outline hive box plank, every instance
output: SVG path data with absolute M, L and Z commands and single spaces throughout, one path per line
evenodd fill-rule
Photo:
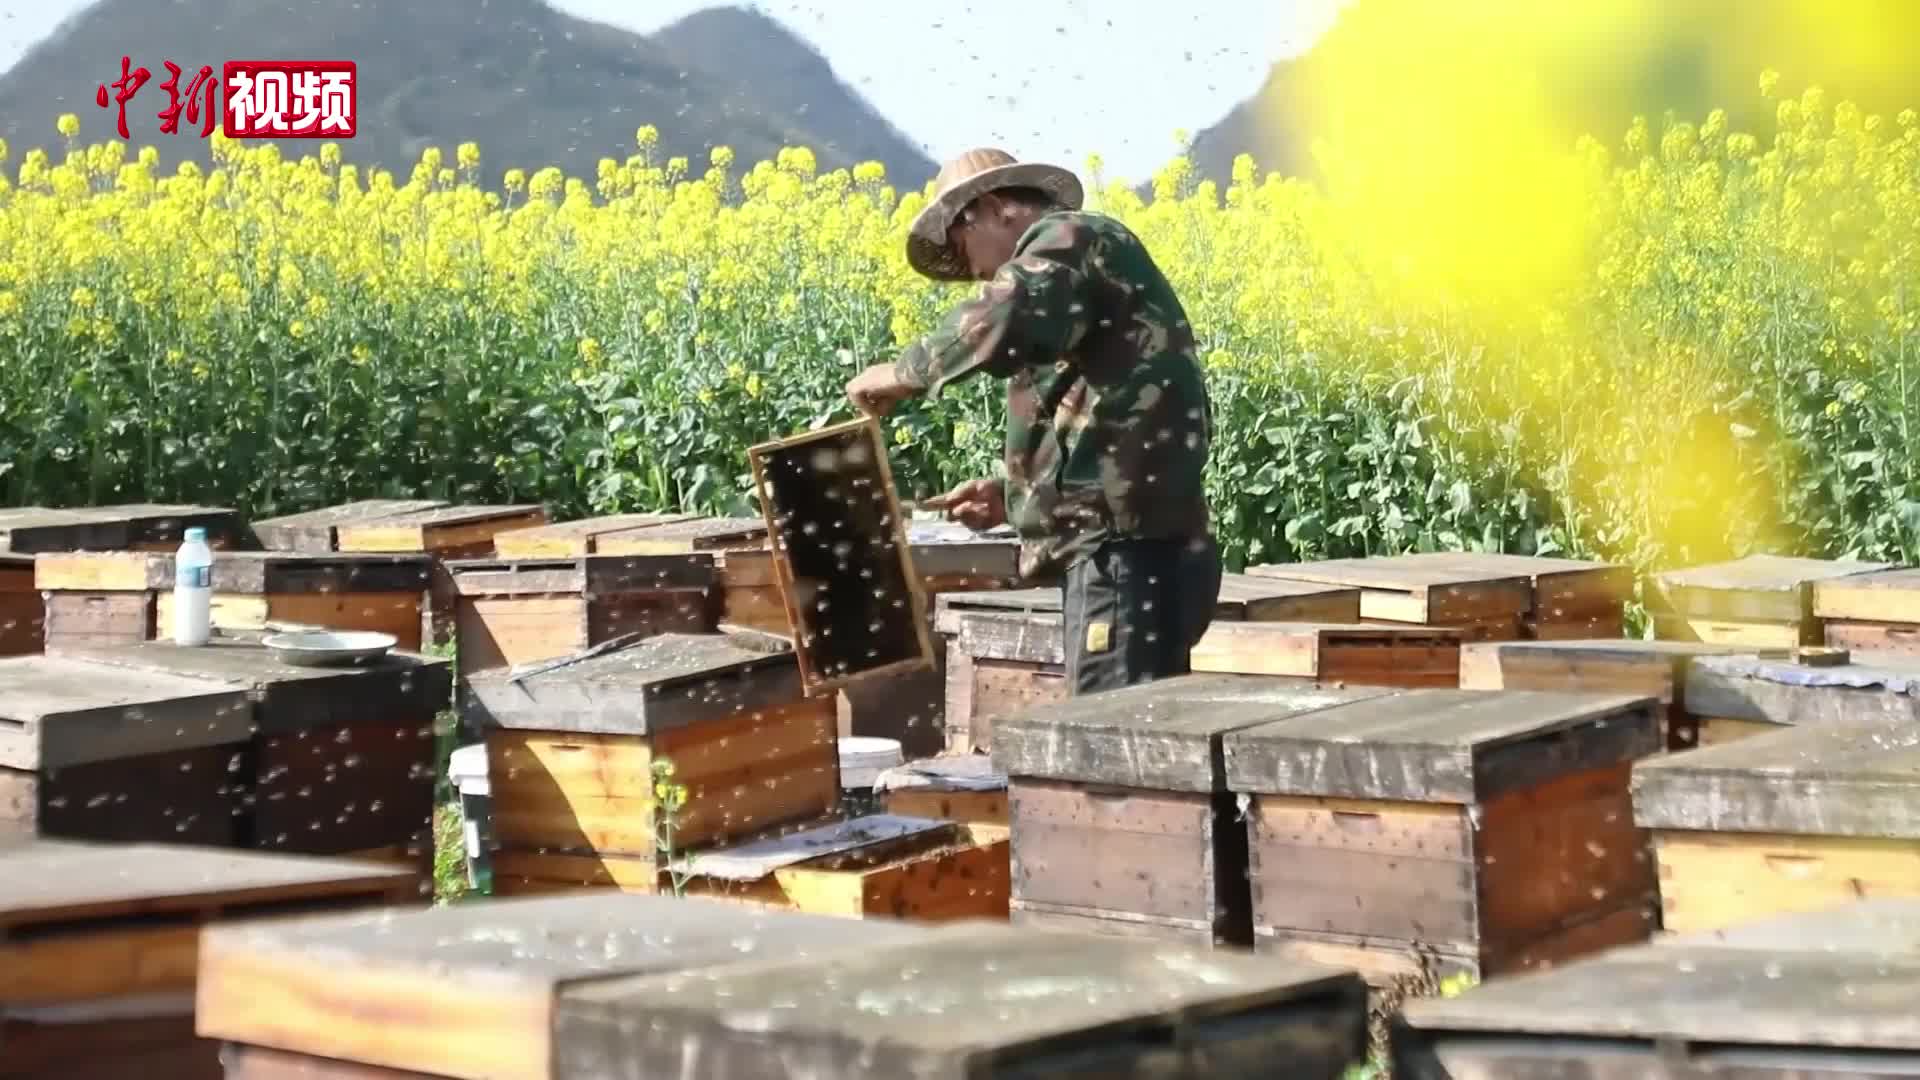
M 1717 947 L 1752 950 L 1770 954 L 1779 952 L 1856 953 L 1874 956 L 1896 955 L 1905 958 L 1920 958 L 1920 898 L 1893 897 L 1842 901 L 1831 906 L 1753 919 L 1728 926 L 1685 932 L 1668 932 L 1656 938 L 1654 944 L 1690 947 Z
M 793 634 L 801 675 L 809 694 L 837 689 L 862 677 L 933 668 L 934 660 L 928 625 L 929 609 L 915 570 L 878 423 L 872 417 L 749 448 L 749 458 L 772 542 L 773 566 Z
M 447 506 L 336 526 L 337 542 L 341 551 L 400 553 L 424 552 L 445 559 L 491 555 L 495 535 L 514 529 L 535 527 L 547 523 L 546 511 L 538 504 Z
M 1244 830 L 1235 825 L 1234 797 L 1225 789 L 1221 760 L 1221 738 L 1234 730 L 1283 716 L 1326 708 L 1385 691 L 1312 689 L 1228 676 L 1191 675 L 1041 706 L 1002 717 L 995 731 L 993 763 L 1009 777 L 1009 819 L 1012 830 L 1013 916 L 1018 921 L 1117 934 L 1152 934 L 1216 944 L 1247 944 L 1250 939 Z
M 212 624 L 223 629 L 258 629 L 277 623 L 390 633 L 404 650 L 420 648 L 422 598 L 429 585 L 431 562 L 424 556 L 370 555 L 241 551 L 219 553 L 212 566 Z M 35 562 L 35 583 L 52 604 L 72 605 L 62 610 L 127 611 L 123 620 L 81 622 L 72 633 L 65 625 L 49 640 L 52 648 L 146 641 L 171 622 L 174 554 L 154 552 L 81 552 L 40 554 Z
M 139 844 L 102 846 L 37 842 L 0 847 L 0 1055 L 0 1077 L 157 1077 L 163 1080 L 216 1080 L 221 1074 L 217 1043 L 196 1037 L 191 1005 L 202 928 L 224 921 L 404 903 L 412 894 L 404 875 L 365 863 L 261 856 L 188 847 Z
M 1501 979 L 1452 998 L 1408 1002 L 1393 1029 L 1393 1075 L 1418 1080 L 1578 1077 L 1607 1080 L 1653 1077 L 1725 1077 L 1743 1080 L 1825 1080 L 1910 1075 L 1920 1070 L 1920 1026 L 1910 1005 L 1920 994 L 1920 963 L 1859 955 L 1644 946 L 1611 951 L 1553 971 Z
M 1195 672 L 1230 673 L 1294 678 L 1329 685 L 1362 685 L 1412 687 L 1453 687 L 1459 683 L 1460 632 L 1455 628 L 1223 621 L 1212 625 L 1192 651 L 1191 666 Z
M 1461 648 L 1460 688 L 1479 690 L 1539 690 L 1643 694 L 1655 698 L 1664 708 L 1665 743 L 1670 750 L 1688 749 L 1700 742 L 1700 722 L 1689 710 L 1685 693 L 1691 662 L 1701 657 L 1742 653 L 1742 647 L 1703 643 L 1614 638 L 1582 640 L 1468 643 Z
M 1529 571 L 1511 566 L 1489 570 L 1441 558 L 1408 555 L 1402 556 L 1315 561 L 1250 567 L 1249 575 L 1308 581 L 1361 589 L 1361 617 L 1367 620 L 1472 627 L 1489 636 L 1517 637 L 1521 618 L 1531 610 L 1533 588 Z
M 59 509 L 40 507 L 0 509 L 0 550 L 20 554 L 30 554 L 44 551 L 103 550 L 127 547 L 131 541 L 125 521 L 108 520 L 97 512 L 77 509 Z
M 1663 638 L 1768 648 L 1820 644 L 1823 639 L 1820 622 L 1813 612 L 1814 583 L 1887 569 L 1889 564 L 1857 561 L 1813 559 L 1760 554 L 1729 562 L 1665 572 L 1655 576 L 1656 633 Z
M 0 656 L 38 653 L 44 650 L 45 603 L 33 584 L 33 559 L 31 555 L 0 552 Z
M 252 525 L 253 538 L 264 550 L 305 553 L 326 553 L 338 551 L 337 533 L 340 526 L 364 523 L 445 507 L 447 503 L 437 500 L 372 499 L 355 501 L 298 513 L 255 521 Z
M 245 531 L 234 510 L 190 505 L 120 504 L 98 507 L 55 509 L 32 507 L 0 511 L 0 551 L 23 553 L 88 550 L 173 550 L 182 542 L 186 527 L 205 528 L 209 546 L 218 550 L 240 547 L 246 539 Z
M 697 854 L 676 861 L 673 869 L 689 894 L 767 905 L 811 914 L 937 922 L 1009 918 L 1009 847 L 1006 827 L 971 828 L 948 821 L 881 814 L 850 819 Z
M 656 850 L 664 823 L 658 813 L 651 772 L 655 760 L 672 761 L 675 781 L 689 790 L 674 827 L 675 850 L 685 851 L 828 813 L 840 799 L 835 714 L 832 698 L 804 698 L 794 655 L 759 635 L 664 634 L 616 650 L 518 674 L 502 670 L 461 677 L 461 716 L 471 729 L 484 734 L 488 749 L 492 828 L 502 850 L 494 859 L 495 892 L 561 885 L 605 884 L 645 891 L 656 886 Z
M 1896 654 L 1859 653 L 1840 666 L 1817 667 L 1762 655 L 1738 654 L 1697 658 L 1687 669 L 1686 696 L 1689 710 L 1698 717 L 1704 734 L 1714 727 L 1734 727 L 1736 735 L 1767 732 L 1781 725 L 1825 725 L 1878 718 L 1920 721 L 1920 658 Z
M 1879 720 L 1793 728 L 1639 764 L 1632 779 L 1635 823 L 1652 832 L 1659 869 L 1664 927 L 1676 931 L 1712 929 L 1767 915 L 1810 911 L 1866 896 L 1920 897 L 1920 729 L 1911 720 Z
M 609 553 L 600 545 L 603 537 L 633 528 L 693 520 L 693 515 L 673 513 L 634 513 L 603 516 L 504 531 L 494 536 L 494 552 L 499 558 L 512 560 L 568 558 Z
M 233 844 L 242 791 L 229 776 L 231 761 L 249 739 L 250 709 L 243 686 L 123 670 L 51 656 L 25 656 L 1 659 L 0 663 L 0 834 L 99 840 Z
M 1004 827 L 1008 825 L 1008 779 L 987 754 L 969 753 L 944 755 L 906 763 L 880 773 L 873 786 L 888 813 Z
M 216 639 L 203 647 L 180 647 L 167 642 L 76 650 L 66 656 L 100 665 L 166 675 L 213 680 L 245 688 L 252 703 L 252 731 L 246 755 L 230 765 L 229 776 L 247 786 L 249 811 L 242 815 L 241 844 L 268 850 L 333 855 L 406 847 L 430 831 L 435 777 L 434 719 L 452 700 L 450 662 L 411 654 L 391 654 L 351 668 L 315 668 L 282 664 L 256 641 Z M 430 855 L 430 843 L 417 854 Z
M 599 551 L 609 554 L 650 555 L 690 554 L 741 548 L 754 549 L 765 548 L 769 539 L 764 520 L 739 518 L 684 518 L 661 522 L 645 523 L 604 534 L 599 537 Z
M 696 633 L 714 630 L 718 623 L 709 598 L 715 572 L 710 556 L 634 556 L 594 555 L 561 559 L 459 560 L 445 564 L 457 602 L 456 618 L 463 670 L 474 672 L 533 664 L 636 635 L 643 637 L 666 632 Z
M 1247 823 L 1256 947 L 1288 955 L 1341 961 L 1384 983 L 1416 973 L 1426 955 L 1444 972 L 1499 974 L 1622 942 L 1644 940 L 1650 928 L 1654 881 L 1643 835 L 1634 829 L 1627 782 L 1633 761 L 1660 749 L 1656 702 L 1644 696 L 1416 688 L 1242 728 L 1223 737 L 1225 783 L 1250 798 Z
M 935 931 L 905 923 L 820 917 L 695 899 L 608 894 L 466 903 L 400 914 L 327 916 L 269 925 L 215 928 L 204 936 L 196 1012 L 202 1036 L 378 1069 L 405 1070 L 460 1080 L 549 1080 L 558 1049 L 553 1024 L 559 1000 L 600 980 L 788 957 L 800 958 L 918 941 Z M 354 1076 L 314 1062 L 313 1076 Z
M 1364 986 L 1348 971 L 1209 954 L 1163 943 L 1111 941 L 1006 928 L 968 927 L 929 940 L 819 958 L 601 982 L 566 994 L 557 1015 L 558 1077 L 569 1080 L 625 1075 L 904 1077 L 1082 1077 L 1149 1076 L 1169 1078 L 1338 1077 L 1364 1054 Z M 742 1014 L 764 1019 L 749 1032 L 736 1022 Z
M 1824 643 L 1854 650 L 1881 651 L 1920 655 L 1920 568 L 1907 568 L 1857 574 L 1815 582 L 1813 589 L 1813 615 L 1823 623 Z

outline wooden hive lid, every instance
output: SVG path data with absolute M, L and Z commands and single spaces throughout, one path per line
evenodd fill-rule
M 946 792 L 971 791 L 1005 791 L 1008 785 L 1007 775 L 994 762 L 991 756 L 984 754 L 965 753 L 944 755 L 903 764 L 883 771 L 876 777 L 873 787 L 875 792 L 910 790 L 930 790 Z
M 552 1013 L 561 991 L 605 978 L 797 957 L 921 940 L 934 931 L 908 923 L 815 916 L 711 900 L 603 892 L 559 897 L 508 899 L 399 912 L 370 912 L 209 929 L 203 936 L 197 1027 L 203 1037 L 268 1046 L 361 1064 L 455 1077 L 546 1080 L 553 1056 Z
M 206 915 L 277 901 L 358 895 L 395 896 L 413 892 L 415 875 L 411 870 L 368 861 L 225 850 L 184 845 L 140 844 L 92 844 L 32 841 L 0 848 L 0 940 L 25 927 L 56 923 L 71 931 L 75 924 L 133 916 Z
M 1832 666 L 1814 666 L 1760 656 L 1749 652 L 1697 658 L 1688 665 L 1685 688 L 1688 711 L 1700 716 L 1799 725 L 1821 725 L 1877 717 L 1920 717 L 1920 658 L 1892 653 L 1861 652 L 1852 654 L 1848 663 Z
M 1544 973 L 1516 975 L 1492 981 L 1452 998 L 1410 999 L 1402 1008 L 1403 1023 L 1426 1036 L 1490 1034 L 1619 1039 L 1645 1042 L 1919 1050 L 1920 1018 L 1912 1006 L 1920 997 L 1920 962 L 1857 955 L 1639 945 L 1613 950 Z M 1557 1052 L 1577 1055 L 1579 1049 L 1561 1046 Z
M 189 678 L 207 679 L 248 688 L 255 703 L 255 722 L 259 733 L 270 734 L 334 725 L 380 723 L 423 725 L 451 702 L 451 663 L 447 659 L 395 652 L 352 667 L 309 667 L 281 663 L 255 639 L 262 635 L 243 633 L 239 638 L 217 637 L 204 646 L 185 647 L 164 641 L 66 648 L 61 655 L 100 665 Z
M 599 551 L 613 554 L 671 554 L 739 548 L 760 548 L 767 544 L 768 530 L 763 519 L 697 517 L 640 525 L 603 534 L 598 537 Z
M 638 592 L 700 591 L 709 588 L 716 580 L 714 555 L 700 554 L 603 554 L 547 558 L 463 559 L 444 563 L 458 594 L 468 596 L 495 596 L 573 594 L 603 595 Z
M 1001 535 L 975 533 L 960 526 L 932 523 L 910 522 L 905 531 L 909 555 L 916 573 L 923 577 L 962 577 L 1009 581 L 1018 578 L 1019 541 L 1009 533 Z
M 1215 609 L 1216 619 L 1246 619 L 1250 610 L 1268 602 L 1312 598 L 1335 598 L 1350 595 L 1356 600 L 1352 618 L 1358 619 L 1358 590 L 1350 587 L 1280 578 L 1264 578 L 1238 574 L 1227 574 L 1222 577 L 1220 592 Z M 943 594 L 938 601 L 939 612 L 969 613 L 975 611 L 1060 613 L 1063 608 L 1063 594 L 1059 588 L 1030 588 Z M 942 625 L 943 632 L 953 632 Z
M 1314 712 L 1390 693 L 1380 689 L 1318 689 L 1237 676 L 1192 675 L 1031 707 L 995 719 L 992 759 L 1007 776 L 1073 781 L 1166 791 L 1210 792 L 1222 789 L 1221 739 L 1226 733 L 1279 718 Z
M 1861 573 L 1820 580 L 1814 584 L 1813 613 L 1825 619 L 1889 622 L 1909 624 L 1920 623 L 1920 568 L 1907 567 L 1896 569 Z
M 247 687 L 236 684 L 104 665 L 56 655 L 33 655 L 0 660 L 0 767 L 39 770 L 248 741 L 254 727 Z
M 1641 762 L 1635 765 L 1632 786 L 1635 822 L 1642 828 L 1920 839 L 1920 727 L 1907 718 L 1794 727 Z
M 1265 794 L 1473 804 L 1565 774 L 1627 762 L 1662 748 L 1655 699 L 1646 696 L 1535 691 L 1485 691 L 1418 688 L 1264 723 L 1227 735 L 1224 744 L 1227 784 L 1234 791 Z
M 253 538 L 265 549 L 296 552 L 328 552 L 336 549 L 338 526 L 393 517 L 447 506 L 445 502 L 437 500 L 372 499 L 357 501 L 259 520 L 252 523 Z
M 923 941 L 841 953 L 821 958 L 603 982 L 564 994 L 558 1020 L 558 1079 L 583 1080 L 628 1070 L 647 1075 L 686 1075 L 693 1070 L 744 1076 L 784 1075 L 793 1062 L 807 1062 L 811 1073 L 841 1077 L 1056 1075 L 1055 1068 L 1081 1075 L 1091 1052 L 1115 1075 L 1134 1075 L 1150 1060 L 1169 1070 L 1164 1075 L 1256 1075 L 1230 1066 L 1223 1072 L 1174 1069 L 1166 1047 L 1192 1045 L 1205 1055 L 1209 1023 L 1248 1013 L 1319 1046 L 1271 1045 L 1260 1075 L 1287 1075 L 1288 1064 L 1319 1076 L 1326 1060 L 1362 1054 L 1365 988 L 1354 973 L 1304 962 L 1234 956 L 1177 944 L 979 924 L 957 924 Z M 1291 1024 L 1275 1011 L 1298 1004 L 1312 1022 Z
M 696 634 L 669 633 L 645 638 L 621 648 L 540 662 L 522 669 L 485 672 L 461 679 L 461 713 L 466 720 L 481 727 L 610 734 L 643 735 L 793 704 L 803 699 L 796 657 L 769 635 L 746 633 Z
M 1819 910 L 1797 912 L 1756 919 L 1728 927 L 1673 934 L 1655 940 L 1656 945 L 1690 947 L 1717 947 L 1758 950 L 1770 954 L 1783 951 L 1816 953 L 1849 952 L 1878 956 L 1894 955 L 1920 960 L 1920 897 L 1879 897 L 1851 901 Z
M 1732 561 L 1667 571 L 1655 575 L 1657 598 L 1665 608 L 1683 615 L 1704 618 L 1782 622 L 1797 622 L 1811 615 L 1814 583 L 1888 568 L 1891 564 L 1756 554 Z
M 503 531 L 494 537 L 496 553 L 505 558 L 559 558 L 600 553 L 599 543 L 602 537 L 629 529 L 693 520 L 695 515 L 676 513 L 627 513 L 571 520 Z
M 0 509 L 0 550 L 24 553 L 75 550 L 106 550 L 128 547 L 129 531 L 125 519 L 115 519 L 91 510 L 36 507 Z
M 1362 589 L 1361 610 L 1362 617 L 1418 622 L 1457 618 L 1519 617 L 1531 610 L 1533 603 L 1532 573 L 1520 568 L 1475 566 L 1412 555 L 1314 561 L 1249 567 L 1248 575 L 1323 583 Z
M 428 588 L 432 563 L 425 554 L 252 551 L 220 551 L 213 556 L 210 586 L 215 593 L 247 595 L 394 592 L 421 592 Z M 118 551 L 41 554 L 36 561 L 36 586 L 44 590 L 119 591 L 168 591 L 174 586 L 174 553 Z

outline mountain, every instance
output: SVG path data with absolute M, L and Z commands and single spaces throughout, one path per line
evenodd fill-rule
M 602 156 L 622 160 L 635 151 L 634 132 L 647 123 L 660 130 L 658 159 L 685 154 L 697 173 L 716 144 L 734 148 L 738 168 L 772 156 L 786 144 L 812 147 L 823 170 L 879 159 L 901 186 L 916 187 L 935 171 L 934 163 L 834 76 L 824 59 L 804 42 L 767 17 L 731 8 L 698 13 L 652 37 L 571 17 L 531 0 L 99 0 L 34 48 L 0 80 L 0 135 L 12 144 L 16 163 L 28 147 L 59 147 L 54 121 L 65 111 L 79 115 L 85 142 L 115 137 L 116 109 L 96 106 L 95 89 L 118 78 L 122 54 L 154 74 L 127 106 L 133 144 L 156 146 L 167 169 L 183 158 L 207 161 L 208 143 L 183 121 L 178 135 L 158 131 L 167 59 L 188 72 L 236 58 L 347 59 L 358 64 L 359 131 L 340 146 L 345 160 L 390 169 L 403 182 L 425 147 L 439 146 L 450 165 L 456 145 L 472 139 L 483 149 L 482 179 L 493 186 L 507 168 L 554 165 L 590 181 Z M 290 156 L 314 151 L 314 143 L 289 140 L 281 149 Z

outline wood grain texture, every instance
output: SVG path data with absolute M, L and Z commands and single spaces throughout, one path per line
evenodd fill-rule
M 653 555 L 706 552 L 741 548 L 762 549 L 768 545 L 768 530 L 764 521 L 756 518 L 691 518 L 678 521 L 653 523 L 601 534 L 598 538 L 598 551 L 611 554 Z
M 337 530 L 340 525 L 377 520 L 444 507 L 446 503 L 436 500 L 371 499 L 357 501 L 255 521 L 250 528 L 255 541 L 265 550 L 310 553 L 333 552 L 337 550 Z
M 922 940 L 931 930 L 903 923 L 810 916 L 697 899 L 640 896 L 603 891 L 579 895 L 505 900 L 402 912 L 319 917 L 284 923 L 212 927 L 203 936 L 197 1003 L 198 1031 L 204 1036 L 370 1065 L 463 1077 L 548 1080 L 554 1058 L 553 1011 L 561 993 L 610 977 L 680 971 L 787 956 L 801 957 Z
M 1904 568 L 1855 574 L 1816 582 L 1813 588 L 1813 614 L 1819 618 L 1912 625 L 1920 623 L 1920 568 Z
M 1172 1078 L 1265 1076 L 1282 1062 L 1287 1076 L 1332 1079 L 1363 1052 L 1364 989 L 1350 972 L 1203 953 L 1173 944 L 1095 939 L 1014 928 L 954 928 L 922 943 L 733 970 L 611 982 L 567 992 L 558 1016 L 559 1078 L 683 1074 L 695 1068 L 744 1079 L 804 1074 L 842 1077 L 947 1076 L 1059 1077 L 1148 1076 Z M 729 1020 L 743 1010 L 766 1019 L 766 1027 L 748 1035 Z
M 499 669 L 460 678 L 460 710 L 462 719 L 476 731 L 497 728 L 611 734 L 647 734 L 706 721 L 742 716 L 796 702 L 803 697 L 795 655 L 789 651 L 769 651 L 763 636 L 732 634 L 661 634 L 614 651 L 558 666 L 537 665 L 523 676 Z
M 0 767 L 42 770 L 190 748 L 246 742 L 251 733 L 252 711 L 246 688 L 239 685 L 104 665 L 51 655 L 0 659 L 0 684 L 8 689 L 0 698 Z
M 604 536 L 635 528 L 692 520 L 694 515 L 674 513 L 639 513 L 603 516 L 502 531 L 494 536 L 494 547 L 498 556 L 505 559 L 538 559 L 582 556 L 601 553 L 600 540 Z
M 1663 927 L 1678 933 L 1725 928 L 1781 913 L 1809 913 L 1874 897 L 1920 898 L 1920 847 L 1910 840 L 1828 835 L 1654 831 Z
M 452 697 L 451 661 L 417 654 L 392 653 L 355 667 L 318 668 L 282 663 L 255 640 L 216 639 L 205 646 L 183 647 L 163 640 L 123 646 L 72 649 L 61 655 L 73 661 L 129 672 L 244 687 L 253 705 L 255 732 L 267 735 L 379 722 L 412 728 L 430 725 L 434 716 L 449 705 Z
M 45 645 L 50 652 L 74 646 L 140 642 L 153 639 L 156 628 L 156 607 L 153 595 L 145 591 L 116 593 L 45 593 Z
M 1910 721 L 1878 721 L 1786 729 L 1636 764 L 1632 784 L 1635 820 L 1644 829 L 1775 833 L 1916 839 L 1920 833 L 1920 729 Z
M 494 552 L 494 538 L 498 533 L 547 524 L 548 519 L 544 508 L 536 503 L 492 506 L 448 506 L 336 526 L 337 545 L 341 551 L 380 552 L 427 552 L 443 558 L 481 557 Z
M 1654 576 L 1656 606 L 1661 610 L 1698 619 L 1737 622 L 1798 623 L 1813 616 L 1814 583 L 1889 569 L 1891 564 L 1859 561 L 1814 559 L 1760 554 L 1728 562 L 1664 572 Z
M 1920 898 L 1895 897 L 1851 900 L 1810 910 L 1747 920 L 1733 926 L 1692 932 L 1667 934 L 1655 939 L 1655 944 L 1695 947 L 1711 946 L 1753 950 L 1767 955 L 1783 951 L 1852 952 L 1873 956 L 1896 955 L 1904 957 L 1920 954 Z
M 1399 626 L 1328 625 L 1270 621 L 1266 622 L 1222 622 L 1212 625 L 1192 652 L 1191 665 L 1195 672 L 1294 677 L 1313 680 L 1325 685 L 1451 687 L 1459 682 L 1460 633 L 1442 628 Z
M 1418 555 L 1331 560 L 1249 567 L 1247 573 L 1253 576 L 1300 580 L 1362 589 L 1360 614 L 1363 618 L 1440 625 L 1491 617 L 1519 617 L 1531 610 L 1533 594 L 1532 572 L 1514 567 L 1481 568 L 1455 559 Z
M 249 795 L 247 777 L 235 775 L 236 763 L 245 762 L 246 744 L 235 743 L 152 753 L 37 772 L 0 767 L 0 837 L 12 834 L 108 843 L 152 842 L 227 847 L 241 845 Z
M 1163 791 L 1209 792 L 1223 789 L 1221 737 L 1240 729 L 1378 696 L 1382 691 L 1279 686 L 1265 680 L 1198 674 L 1038 706 L 998 718 L 994 723 L 992 752 L 996 766 L 1009 776 L 1071 780 Z
M 1689 709 L 1697 715 L 1800 726 L 1821 726 L 1876 719 L 1920 719 L 1920 657 L 1883 653 L 1860 653 L 1844 666 L 1814 669 L 1787 661 L 1767 660 L 1748 655 L 1704 657 L 1689 665 L 1685 694 Z
M 1892 623 L 1834 619 L 1823 622 L 1823 640 L 1826 645 L 1848 649 L 1854 652 L 1870 652 L 1920 657 L 1920 625 L 1905 623 Z
M 1482 802 L 1506 791 L 1528 787 L 1564 773 L 1616 764 L 1655 753 L 1661 746 L 1656 701 L 1646 697 L 1523 691 L 1406 690 L 1253 726 L 1224 736 L 1225 780 L 1232 790 L 1259 793 L 1462 803 Z

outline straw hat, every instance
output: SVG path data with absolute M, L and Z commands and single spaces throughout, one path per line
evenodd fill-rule
M 973 149 L 947 162 L 936 175 L 934 196 L 913 222 L 906 244 L 909 262 L 917 272 L 936 280 L 966 280 L 972 277 L 966 264 L 948 243 L 947 231 L 965 207 L 980 195 L 996 190 L 1017 187 L 1042 189 L 1067 209 L 1078 210 L 1082 206 L 1083 188 L 1075 174 L 1056 166 L 1034 163 L 1020 163 L 1002 149 Z

